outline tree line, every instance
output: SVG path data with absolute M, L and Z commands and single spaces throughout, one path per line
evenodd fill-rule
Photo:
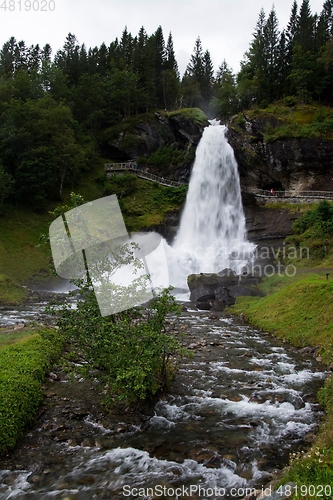
M 263 105 L 285 96 L 296 96 L 304 101 L 313 98 L 331 104 L 333 99 L 333 0 L 325 0 L 321 13 L 312 15 L 309 0 L 303 0 L 299 7 L 296 0 L 292 3 L 289 23 L 283 31 L 279 31 L 277 16 L 273 7 L 268 16 L 261 10 L 249 48 L 244 56 L 239 73 L 235 75 L 224 60 L 215 75 L 209 50 L 203 50 L 200 36 L 196 40 L 190 61 L 182 78 L 179 72 L 171 32 L 165 41 L 161 25 L 149 36 L 143 26 L 135 37 L 125 28 L 120 39 L 100 46 L 88 49 L 69 33 L 62 48 L 52 57 L 52 49 L 48 43 L 42 49 L 38 44 L 27 47 L 24 41 L 17 42 L 14 37 L 4 44 L 0 52 L 0 183 L 2 187 L 0 195 L 0 209 L 4 198 L 10 194 L 14 200 L 26 202 L 36 209 L 43 209 L 49 199 L 61 199 L 65 183 L 74 185 L 81 171 L 89 169 L 99 155 L 99 139 L 102 130 L 121 122 L 124 118 L 156 109 L 177 109 L 183 107 L 199 107 L 209 114 L 225 117 L 256 104 Z

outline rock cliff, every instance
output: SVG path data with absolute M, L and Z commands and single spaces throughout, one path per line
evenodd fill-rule
M 333 140 L 321 138 L 289 138 L 265 142 L 265 130 L 278 126 L 278 121 L 272 117 L 250 119 L 246 114 L 243 120 L 240 125 L 237 117 L 232 117 L 228 124 L 228 140 L 234 150 L 239 167 L 240 178 L 242 187 L 266 189 L 292 190 L 296 193 L 306 190 L 333 190 Z
M 204 118 L 203 112 L 200 120 L 196 120 L 180 111 L 173 113 L 167 113 L 157 112 L 153 114 L 140 116 L 132 118 L 127 122 L 116 127 L 112 127 L 104 132 L 100 146 L 103 154 L 113 160 L 124 161 L 141 157 L 148 157 L 162 146 L 172 146 L 174 150 L 178 150 L 187 153 L 191 148 L 195 148 L 199 142 L 205 126 L 208 126 L 208 120 Z M 193 154 L 190 161 L 185 161 L 160 171 L 156 172 L 183 182 L 188 182 L 193 164 L 194 154 Z

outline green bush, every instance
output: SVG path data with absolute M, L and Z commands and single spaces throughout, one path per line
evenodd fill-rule
M 77 309 L 73 310 L 65 304 L 62 307 L 62 314 L 57 323 L 68 342 L 78 347 L 88 363 L 86 372 L 82 374 L 89 377 L 89 371 L 93 368 L 99 371 L 98 378 L 109 387 L 110 394 L 106 396 L 106 401 L 111 397 L 116 397 L 130 402 L 151 397 L 158 392 L 167 388 L 172 371 L 171 356 L 177 351 L 178 343 L 174 337 L 166 334 L 163 329 L 165 317 L 168 311 L 179 311 L 174 299 L 167 290 L 150 302 L 147 315 L 143 314 L 139 309 L 135 308 L 116 314 L 102 317 L 99 308 L 91 282 L 88 278 L 76 282 L 82 298 L 78 303 Z M 131 251 L 127 249 L 128 244 L 115 249 L 117 265 L 108 260 L 110 267 L 107 272 L 113 273 L 113 268 L 129 262 Z M 119 285 L 114 285 L 114 297 L 107 296 L 108 303 L 112 303 L 116 300 L 125 301 L 127 296 L 131 293 Z M 56 315 L 60 314 L 58 308 L 51 306 L 51 311 Z
M 18 439 L 22 437 L 24 429 L 33 419 L 37 409 L 43 399 L 43 395 L 40 385 L 49 369 L 60 355 L 64 344 L 63 338 L 57 330 L 45 329 L 40 331 L 39 337 L 30 339 L 24 342 L 3 348 L 0 352 L 0 453 L 4 454 L 15 445 Z
M 158 168 L 169 167 L 173 165 L 176 165 L 184 161 L 184 151 L 176 149 L 172 146 L 161 146 L 153 153 L 152 153 L 148 159 L 142 157 L 138 158 L 138 162 L 139 166 L 147 166 L 151 168 L 157 167 Z
M 293 233 L 298 234 L 305 233 L 306 229 L 313 228 L 320 229 L 323 233 L 327 232 L 328 233 L 333 234 L 333 206 L 326 200 L 322 200 L 317 206 L 312 209 L 305 212 L 305 214 L 296 220 L 292 227 Z
M 188 188 L 187 183 L 176 188 L 174 187 L 165 187 L 160 191 L 154 194 L 155 201 L 162 205 L 168 203 L 181 204 L 185 202 Z
M 103 195 L 106 196 L 113 194 L 117 194 L 118 197 L 126 197 L 132 195 L 136 191 L 137 187 L 137 176 L 129 173 L 123 173 L 125 174 L 114 175 L 108 178 L 104 185 Z

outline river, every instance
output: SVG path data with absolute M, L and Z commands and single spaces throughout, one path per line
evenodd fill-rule
M 214 319 L 209 319 L 209 313 L 189 309 L 188 303 L 188 309 L 180 318 L 168 316 L 168 328 L 194 356 L 177 358 L 177 373 L 169 393 L 160 399 L 154 409 L 131 423 L 131 418 L 118 416 L 118 420 L 96 409 L 96 398 L 102 390 L 98 386 L 90 392 L 81 378 L 71 384 L 66 373 L 60 371 L 59 379 L 45 387 L 47 397 L 44 412 L 23 442 L 10 469 L 2 469 L 1 474 L 0 499 L 108 499 L 164 498 L 175 500 L 189 497 L 185 494 L 192 492 L 191 499 L 208 498 L 241 498 L 246 488 L 259 487 L 268 482 L 276 470 L 286 465 L 290 455 L 311 440 L 322 418 L 316 400 L 316 394 L 326 375 L 321 364 L 310 358 L 305 358 L 287 344 L 221 313 Z

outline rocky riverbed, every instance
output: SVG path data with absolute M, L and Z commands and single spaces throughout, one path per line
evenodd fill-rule
M 321 411 L 315 396 L 326 375 L 320 363 L 315 360 L 312 352 L 301 353 L 263 332 L 259 332 L 221 313 L 208 313 L 192 309 L 188 305 L 180 318 L 168 317 L 167 331 L 176 335 L 182 345 L 191 353 L 191 357 L 177 357 L 174 361 L 177 367 L 177 373 L 169 393 L 160 398 L 156 404 L 137 407 L 115 406 L 109 410 L 102 404 L 106 389 L 94 379 L 87 381 L 77 375 L 71 377 L 59 367 L 54 367 L 44 385 L 44 402 L 35 421 L 17 448 L 0 462 L 1 476 L 0 498 L 32 499 L 86 499 L 123 498 L 124 488 L 154 488 L 165 485 L 171 488 L 194 485 L 224 488 L 228 492 L 230 488 L 259 487 L 272 479 L 277 470 L 286 465 L 290 453 L 308 445 L 313 439 L 321 419 Z M 85 361 L 77 358 L 74 364 L 79 365 Z M 176 496 L 164 496 L 174 500 Z

